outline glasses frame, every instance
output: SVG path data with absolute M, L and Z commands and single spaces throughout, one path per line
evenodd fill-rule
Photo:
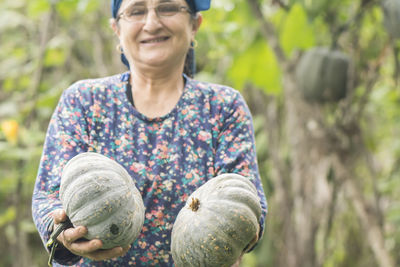
M 143 22 L 146 17 L 147 19 L 147 16 L 150 10 L 154 10 L 156 14 L 156 16 L 160 19 L 165 18 L 172 17 L 181 12 L 187 12 L 190 14 L 192 14 L 191 10 L 189 7 L 183 6 L 179 6 L 179 10 L 174 14 L 170 15 L 162 15 L 158 14 L 157 8 L 163 4 L 158 4 L 158 5 L 151 7 L 150 8 L 146 7 L 146 14 L 144 14 L 142 19 L 136 21 L 134 20 L 130 20 L 126 18 L 126 9 L 129 7 L 127 7 L 118 15 L 117 15 L 116 19 L 117 23 L 121 18 L 126 20 L 127 22 L 134 23 Z M 177 6 L 180 4 L 176 4 Z

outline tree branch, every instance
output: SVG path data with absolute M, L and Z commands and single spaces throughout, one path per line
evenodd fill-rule
M 389 252 L 385 247 L 385 241 L 384 234 L 377 220 L 375 214 L 370 214 L 375 209 L 371 209 L 370 206 L 365 199 L 358 185 L 354 181 L 355 174 L 346 167 L 348 163 L 346 161 L 345 157 L 339 158 L 339 154 L 332 160 L 335 165 L 335 169 L 338 173 L 339 179 L 343 181 L 345 192 L 347 197 L 353 205 L 362 227 L 363 227 L 366 234 L 366 237 L 377 262 L 379 267 L 395 267 L 394 262 Z
M 395 68 L 393 76 L 395 82 L 396 88 L 398 84 L 399 83 L 400 71 L 400 63 L 399 58 L 400 48 L 398 44 L 397 44 L 395 40 L 393 40 L 393 50 L 394 58 Z
M 266 40 L 268 40 L 268 42 L 271 46 L 274 51 L 277 58 L 280 63 L 284 65 L 283 67 L 286 67 L 287 59 L 279 42 L 279 39 L 275 29 L 273 25 L 265 19 L 263 14 L 262 13 L 260 5 L 257 0 L 248 0 L 249 5 L 255 16 L 258 21 L 260 22 L 261 26 L 261 32 Z
M 387 45 L 388 46 L 384 47 L 379 57 L 375 61 L 370 64 L 369 69 L 367 73 L 367 77 L 369 77 L 369 78 L 366 83 L 366 89 L 359 103 L 358 108 L 355 114 L 355 118 L 354 118 L 356 121 L 360 119 L 363 113 L 368 100 L 374 86 L 380 77 L 380 73 L 379 72 L 380 68 L 384 62 L 385 60 L 386 55 L 389 50 L 389 46 Z
M 290 10 L 290 6 L 282 2 L 282 0 L 272 0 L 272 4 L 277 4 L 278 6 L 286 11 L 289 11 Z
M 341 182 L 334 178 L 336 177 L 333 167 L 332 169 L 332 166 L 328 175 L 329 176 L 328 179 L 332 181 L 333 184 L 331 200 L 329 204 L 328 210 L 329 210 L 327 222 L 327 225 L 325 229 L 323 240 L 323 250 L 322 255 L 319 262 L 321 263 L 320 266 L 323 266 L 323 261 L 324 263 L 328 254 L 329 256 L 328 249 L 328 241 L 332 231 L 335 213 L 335 208 L 337 203 L 337 199 L 340 187 L 341 187 Z
M 50 38 L 50 29 L 51 25 L 53 25 L 52 21 L 55 11 L 54 4 L 50 4 L 50 9 L 44 17 L 40 27 L 42 30 L 40 34 L 40 38 L 39 51 L 37 58 L 37 65 L 33 74 L 32 83 L 31 81 L 30 85 L 27 90 L 26 99 L 25 99 L 28 103 L 27 109 L 30 110 L 29 115 L 25 119 L 25 124 L 29 123 L 36 114 L 34 111 L 38 97 L 39 89 L 43 74 L 45 53 L 46 52 L 47 44 Z
M 380 206 L 380 202 L 381 196 L 378 187 L 377 175 L 378 171 L 376 169 L 376 165 L 375 163 L 374 156 L 371 152 L 367 150 L 365 146 L 364 146 L 363 150 L 364 150 L 365 159 L 367 167 L 370 173 L 372 183 L 373 187 L 374 196 L 375 212 L 377 215 L 377 220 L 382 231 L 384 230 L 384 216 L 382 210 Z
M 387 43 L 382 50 L 381 53 L 377 59 L 369 64 L 365 75 L 366 79 L 365 84 L 365 90 L 358 101 L 356 108 L 354 108 L 355 104 L 355 91 L 351 89 L 349 96 L 341 103 L 338 111 L 335 116 L 335 123 L 333 128 L 338 129 L 344 130 L 345 134 L 354 127 L 355 122 L 359 121 L 363 115 L 366 106 L 369 100 L 370 95 L 376 83 L 380 77 L 380 73 L 379 72 L 380 68 L 385 61 L 386 56 L 390 51 L 390 43 Z M 353 83 L 354 75 L 349 75 L 349 88 L 352 89 Z
M 37 66 L 33 75 L 33 80 L 30 85 L 28 89 L 28 99 L 32 99 L 33 98 L 37 95 L 42 76 L 44 64 L 44 58 L 47 44 L 49 40 L 49 35 L 51 23 L 54 12 L 54 7 L 52 6 L 51 5 L 50 9 L 43 19 L 41 26 L 42 32 L 41 30 L 40 39 L 39 52 L 37 58 L 38 59 Z
M 347 194 L 353 204 L 357 214 L 366 232 L 369 243 L 377 261 L 378 265 L 381 267 L 395 267 L 393 260 L 384 245 L 385 243 L 384 235 L 381 230 L 378 223 L 375 218 L 375 216 L 371 216 L 368 212 L 368 205 L 360 192 L 358 188 L 350 178 L 346 182 L 346 188 Z
M 347 22 L 340 26 L 336 28 L 338 29 L 332 31 L 332 48 L 336 48 L 338 39 L 341 34 L 345 32 L 349 29 L 351 25 L 358 24 L 362 19 L 369 5 L 373 6 L 371 5 L 376 4 L 372 1 L 374 0 L 362 0 L 359 7 L 356 11 L 353 17 L 350 18 Z
M 100 35 L 96 30 L 93 34 L 92 39 L 93 47 L 92 54 L 94 62 L 96 67 L 97 73 L 100 76 L 105 76 L 108 74 L 108 70 L 105 63 L 104 64 L 103 55 L 104 48 L 103 46 L 103 42 Z

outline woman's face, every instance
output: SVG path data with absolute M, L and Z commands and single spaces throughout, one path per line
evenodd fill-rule
M 183 66 L 187 51 L 201 23 L 201 15 L 193 20 L 187 11 L 182 11 L 172 16 L 158 17 L 154 8 L 160 3 L 169 2 L 179 3 L 182 6 L 188 7 L 186 1 L 182 0 L 125 0 L 120 6 L 119 15 L 132 6 L 135 5 L 142 7 L 147 7 L 147 13 L 141 21 L 128 21 L 122 16 L 119 21 L 119 24 L 113 23 L 113 29 L 118 36 L 125 55 L 131 65 L 136 67 L 145 66 L 174 68 Z

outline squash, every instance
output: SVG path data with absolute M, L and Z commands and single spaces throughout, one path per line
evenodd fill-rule
M 400 1 L 398 0 L 385 0 L 382 5 L 383 9 L 384 17 L 384 25 L 389 34 L 394 38 L 400 38 Z
M 350 63 L 349 57 L 342 52 L 322 47 L 315 47 L 306 52 L 301 58 L 296 70 L 296 82 L 303 95 L 306 100 L 320 102 L 338 101 L 346 96 L 349 75 Z
M 88 232 L 85 238 L 90 240 L 95 238 L 100 239 L 103 243 L 103 249 L 119 246 L 125 247 L 131 244 L 136 239 L 140 232 L 144 222 L 144 214 L 145 210 L 142 198 L 132 179 L 126 170 L 115 161 L 97 153 L 91 152 L 86 152 L 78 155 L 69 160 L 63 170 L 60 188 L 60 197 L 63 207 L 72 223 L 75 227 L 81 225 L 87 227 Z
M 249 179 L 237 174 L 224 174 L 211 179 L 196 190 L 190 195 L 184 206 L 178 214 L 173 226 L 171 237 L 171 251 L 174 262 L 177 267 L 217 267 L 230 266 L 235 263 L 242 253 L 253 246 L 256 241 L 257 234 L 261 212 L 260 200 L 256 189 Z

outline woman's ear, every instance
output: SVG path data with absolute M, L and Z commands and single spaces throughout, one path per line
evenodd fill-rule
M 202 22 L 203 18 L 201 13 L 197 13 L 195 18 L 193 20 L 193 26 L 192 30 L 194 34 L 198 31 Z
M 117 20 L 113 18 L 111 18 L 109 22 L 110 24 L 110 26 L 114 32 L 119 38 L 120 35 L 120 30 Z

